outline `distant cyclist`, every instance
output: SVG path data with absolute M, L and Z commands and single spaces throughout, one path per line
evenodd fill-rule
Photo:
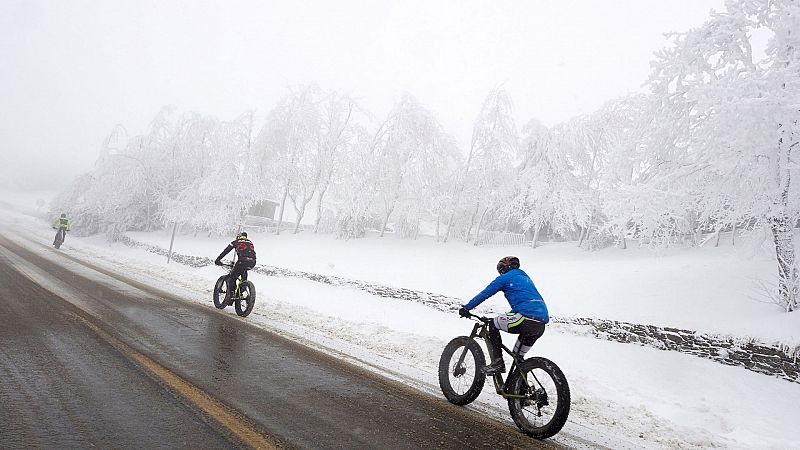
M 256 254 L 253 243 L 247 238 L 247 233 L 242 231 L 237 236 L 235 240 L 231 242 L 215 260 L 215 265 L 223 265 L 221 259 L 235 249 L 237 258 L 229 278 L 229 288 L 228 292 L 233 292 L 236 286 L 233 284 L 240 275 L 243 280 L 247 280 L 247 271 L 255 266 L 256 262 Z
M 58 244 L 59 233 L 63 233 L 61 236 L 61 242 L 65 241 L 66 232 L 71 230 L 71 221 L 67 217 L 65 213 L 62 213 L 59 218 L 56 218 L 53 222 L 52 228 L 58 230 L 54 239 L 54 245 Z
M 511 312 L 496 317 L 489 324 L 489 336 L 493 348 L 489 349 L 492 362 L 481 370 L 488 375 L 505 372 L 505 365 L 503 360 L 501 347 L 502 343 L 499 330 L 520 335 L 512 351 L 522 358 L 527 353 L 536 341 L 545 332 L 545 324 L 549 322 L 549 313 L 541 295 L 528 275 L 520 269 L 520 262 L 517 257 L 509 256 L 501 259 L 496 266 L 500 275 L 483 290 L 459 310 L 459 314 L 464 317 L 469 317 L 469 311 L 499 291 L 503 291 L 505 296 L 511 307 Z

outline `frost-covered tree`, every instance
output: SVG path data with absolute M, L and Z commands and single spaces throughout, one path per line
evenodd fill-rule
M 522 140 L 520 145 L 521 159 L 513 193 L 500 209 L 499 215 L 507 220 L 516 220 L 524 231 L 533 230 L 532 247 L 536 247 L 541 231 L 546 228 L 558 234 L 563 234 L 574 228 L 575 218 L 562 215 L 566 212 L 562 204 L 563 195 L 569 187 L 576 184 L 569 179 L 571 173 L 565 165 L 563 154 L 552 144 L 553 136 L 550 130 L 536 120 L 531 120 L 522 130 Z
M 85 209 L 98 217 L 100 229 L 113 238 L 120 233 L 130 229 L 150 231 L 156 227 L 159 222 L 159 198 L 167 191 L 170 180 L 163 162 L 163 152 L 168 145 L 171 135 L 170 108 L 164 108 L 152 122 L 148 133 L 128 138 L 124 146 L 104 146 L 91 174 L 91 182 L 88 188 L 83 194 L 83 204 Z M 120 132 L 116 128 L 111 134 Z M 106 143 L 116 140 L 111 138 Z
M 660 130 L 654 125 L 660 120 L 654 100 L 644 95 L 633 95 L 608 102 L 595 114 L 604 125 L 606 148 L 603 156 L 604 169 L 600 174 L 599 182 L 600 196 L 599 210 L 606 221 L 598 226 L 598 232 L 618 242 L 625 249 L 627 236 L 632 235 L 651 246 L 667 245 L 692 229 L 688 220 L 687 212 L 694 212 L 694 201 L 675 174 L 676 167 L 662 159 L 663 155 L 659 152 Z
M 88 229 L 107 232 L 112 238 L 127 230 L 151 230 L 168 222 L 179 223 L 212 231 L 227 232 L 238 223 L 245 208 L 255 201 L 254 190 L 248 181 L 256 177 L 249 164 L 252 129 L 252 116 L 248 114 L 229 122 L 222 122 L 214 118 L 193 113 L 176 114 L 169 108 L 165 108 L 156 117 L 147 133 L 128 138 L 121 127 L 116 128 L 106 141 L 93 170 L 68 192 L 63 201 L 72 203 L 75 217 L 83 217 L 93 224 Z
M 321 129 L 318 154 L 319 160 L 320 179 L 317 188 L 317 207 L 314 228 L 314 233 L 318 232 L 323 215 L 323 205 L 332 182 L 341 175 L 349 146 L 353 145 L 358 139 L 358 130 L 355 124 L 355 116 L 360 110 L 353 99 L 348 96 L 338 94 L 334 92 L 327 92 L 320 106 L 322 113 Z
M 778 265 L 778 287 L 776 297 L 788 311 L 798 308 L 798 270 L 794 250 L 792 226 L 798 219 L 798 144 L 800 137 L 800 3 L 792 0 L 734 0 L 726 2 L 726 12 L 716 13 L 701 27 L 673 36 L 673 45 L 657 54 L 650 80 L 652 92 L 661 102 L 665 118 L 671 119 L 670 125 L 676 132 L 676 139 L 662 149 L 676 167 L 675 177 L 683 177 L 686 185 L 693 186 L 703 208 L 714 208 L 703 212 L 703 217 L 730 222 L 758 219 L 771 229 Z M 757 60 L 752 38 L 756 32 L 770 36 L 765 59 Z
M 264 126 L 257 137 L 256 144 L 260 152 L 259 165 L 262 175 L 261 184 L 272 185 L 268 190 L 274 190 L 281 197 L 276 234 L 280 232 L 286 205 L 286 199 L 290 197 L 299 218 L 294 229 L 297 230 L 307 205 L 313 197 L 320 180 L 319 162 L 316 155 L 320 148 L 319 144 L 322 119 L 319 107 L 320 88 L 312 85 L 300 87 L 289 92 L 268 115 Z
M 600 211 L 601 193 L 601 185 L 605 163 L 609 148 L 607 125 L 601 115 L 595 114 L 587 116 L 579 116 L 553 128 L 553 136 L 550 143 L 560 155 L 560 175 L 566 178 L 565 182 L 559 184 L 566 187 L 561 198 L 563 203 L 562 207 L 572 214 L 576 224 L 581 230 L 578 244 L 580 247 L 592 231 L 592 226 L 603 219 L 597 216 Z
M 399 210 L 397 215 L 400 223 L 400 232 L 402 237 L 416 239 L 419 233 L 422 220 L 439 220 L 444 211 L 452 186 L 454 171 L 460 159 L 453 139 L 443 130 L 430 113 L 420 115 L 422 120 L 417 123 L 419 137 L 416 140 L 418 147 L 413 157 L 409 160 L 408 174 L 403 188 Z
M 374 181 L 380 198 L 382 224 L 380 236 L 384 235 L 390 218 L 398 210 L 402 221 L 418 226 L 421 211 L 418 207 L 424 197 L 432 195 L 432 188 L 437 185 L 432 180 L 446 171 L 454 155 L 452 140 L 445 132 L 432 113 L 411 96 L 407 94 L 401 98 L 375 133 L 372 145 L 372 152 L 377 163 Z
M 455 190 L 444 240 L 448 241 L 458 211 L 464 211 L 468 215 L 465 237 L 468 241 L 474 227 L 476 238 L 490 210 L 498 208 L 510 197 L 516 168 L 519 162 L 517 158 L 518 134 L 512 111 L 512 103 L 506 92 L 501 89 L 494 89 L 488 94 L 474 123 L 469 152 L 461 173 L 455 183 Z
M 375 188 L 375 178 L 378 171 L 378 161 L 372 150 L 373 136 L 363 127 L 355 124 L 350 130 L 350 137 L 342 149 L 340 169 L 331 184 L 330 205 L 335 211 L 335 233 L 338 238 L 348 239 L 364 237 L 367 228 L 373 218 L 373 210 L 378 201 L 378 192 Z
M 179 168 L 171 170 L 176 182 L 180 186 L 173 195 L 164 198 L 164 219 L 169 222 L 186 224 L 198 229 L 203 229 L 220 233 L 229 233 L 240 223 L 246 209 L 262 197 L 253 180 L 257 180 L 257 174 L 252 163 L 253 113 L 247 113 L 231 121 L 223 122 L 190 114 L 178 123 L 174 147 L 180 162 Z

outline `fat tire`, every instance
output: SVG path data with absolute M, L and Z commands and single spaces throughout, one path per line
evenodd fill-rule
M 249 281 L 243 281 L 240 285 L 240 293 L 246 289 L 248 293 L 247 305 L 244 309 L 242 304 L 245 299 L 241 296 L 236 297 L 234 305 L 237 315 L 242 317 L 246 317 L 252 312 L 256 299 L 256 292 L 253 282 Z
M 213 301 L 216 308 L 220 309 L 224 309 L 227 305 L 228 297 L 230 296 L 230 292 L 227 292 L 227 279 L 230 275 L 224 275 L 219 277 L 215 284 L 213 295 Z M 220 299 L 220 294 L 223 286 L 226 287 L 226 292 L 222 299 Z
M 558 404 L 551 420 L 546 424 L 540 427 L 535 427 L 524 417 L 519 399 L 509 398 L 508 404 L 512 419 L 522 432 L 536 439 L 545 439 L 553 436 L 561 430 L 567 421 L 570 409 L 570 392 L 567 380 L 560 368 L 553 362 L 545 358 L 533 357 L 522 362 L 519 368 L 510 374 L 506 383 L 509 394 L 520 395 L 523 385 L 519 375 L 523 372 L 527 372 L 536 369 L 540 369 L 547 373 L 554 382 L 558 399 Z
M 468 404 L 475 400 L 480 394 L 485 383 L 486 375 L 480 370 L 485 364 L 485 357 L 483 351 L 480 346 L 475 340 L 465 336 L 461 336 L 455 338 L 448 343 L 443 352 L 440 358 L 439 367 L 439 384 L 442 392 L 449 402 L 461 406 Z M 460 395 L 456 393 L 451 384 L 449 376 L 451 368 L 450 365 L 455 353 L 462 350 L 465 346 L 471 354 L 476 364 L 474 377 L 469 388 L 465 393 Z
M 63 235 L 61 230 L 58 230 L 56 236 L 54 246 L 56 249 L 60 249 L 60 247 L 62 244 L 64 240 Z

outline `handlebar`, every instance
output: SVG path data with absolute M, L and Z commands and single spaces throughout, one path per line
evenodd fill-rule
M 493 320 L 493 319 L 482 316 L 477 315 L 470 312 L 468 317 L 464 317 L 472 320 L 476 320 L 486 324 Z

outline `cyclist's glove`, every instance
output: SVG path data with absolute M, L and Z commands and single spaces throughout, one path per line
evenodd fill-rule
M 463 317 L 467 318 L 471 316 L 471 313 L 466 308 L 462 307 L 461 307 L 458 312 L 461 317 Z

